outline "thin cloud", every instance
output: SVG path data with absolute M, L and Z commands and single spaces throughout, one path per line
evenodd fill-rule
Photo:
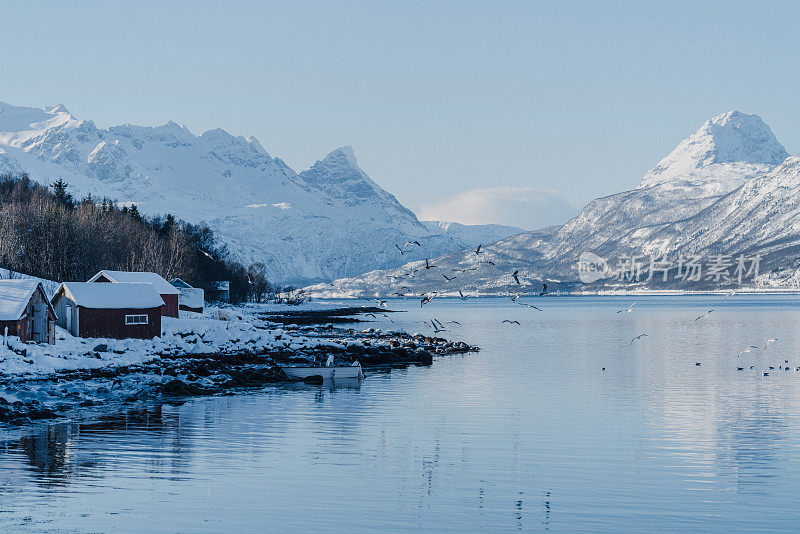
M 436 220 L 454 222 L 465 224 L 501 224 L 515 226 L 527 229 L 533 229 L 564 223 L 576 214 L 576 209 L 568 203 L 559 191 L 536 189 L 528 187 L 495 187 L 470 190 L 433 204 L 424 205 L 419 211 L 420 218 L 424 220 Z

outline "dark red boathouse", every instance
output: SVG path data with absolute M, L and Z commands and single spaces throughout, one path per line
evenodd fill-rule
M 102 270 L 91 278 L 88 282 L 123 283 L 142 283 L 150 284 L 154 287 L 165 303 L 165 306 L 162 311 L 162 316 L 174 317 L 178 317 L 180 291 L 157 273 L 149 272 L 136 272 L 124 271 Z
M 84 338 L 113 338 L 120 339 L 161 337 L 161 320 L 164 304 L 163 300 L 152 285 L 139 283 L 101 283 L 65 282 L 60 286 L 53 299 L 52 303 L 58 317 L 58 325 L 70 332 L 74 336 Z

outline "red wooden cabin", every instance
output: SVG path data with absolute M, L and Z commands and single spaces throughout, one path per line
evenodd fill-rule
M 102 270 L 91 278 L 88 282 L 125 283 L 136 283 L 151 284 L 156 290 L 164 301 L 165 305 L 162 311 L 163 316 L 178 317 L 180 291 L 157 273 L 149 272 L 134 272 L 122 271 Z
M 70 332 L 73 336 L 85 338 L 114 338 L 118 339 L 135 338 L 152 338 L 161 336 L 161 319 L 164 302 L 152 285 L 139 283 L 111 283 L 107 284 L 83 282 L 66 282 L 61 285 L 53 298 L 52 303 L 58 317 L 58 325 Z

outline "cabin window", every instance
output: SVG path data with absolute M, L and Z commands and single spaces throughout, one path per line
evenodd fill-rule
M 125 315 L 125 325 L 144 325 L 148 324 L 148 315 L 144 314 L 139 315 Z

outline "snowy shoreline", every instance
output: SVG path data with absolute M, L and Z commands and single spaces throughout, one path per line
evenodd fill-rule
M 242 307 L 209 308 L 204 315 L 188 313 L 180 319 L 164 318 L 162 337 L 151 339 L 78 339 L 59 328 L 55 345 L 24 343 L 13 337 L 8 338 L 8 347 L 0 345 L 0 372 L 4 383 L 0 391 L 0 422 L 26 423 L 34 419 L 50 419 L 69 415 L 74 411 L 119 401 L 130 402 L 158 396 L 222 395 L 235 388 L 262 387 L 266 384 L 289 382 L 277 364 L 321 360 L 333 353 L 338 362 L 347 364 L 357 360 L 366 368 L 384 366 L 431 365 L 434 356 L 479 350 L 464 343 L 416 334 L 334 326 L 325 322 L 303 325 L 279 324 L 268 319 L 274 315 L 289 312 L 290 308 L 271 305 L 247 305 Z M 340 312 L 332 303 L 311 303 L 291 311 L 318 311 L 323 321 L 326 313 Z M 348 308 L 352 322 L 358 323 L 357 314 L 367 312 L 368 308 Z

